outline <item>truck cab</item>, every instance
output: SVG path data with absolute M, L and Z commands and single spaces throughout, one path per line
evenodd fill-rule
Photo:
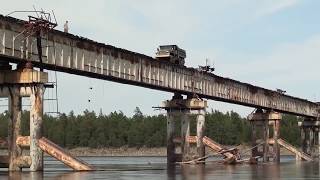
M 180 48 L 176 45 L 161 45 L 157 50 L 156 55 L 156 59 L 157 59 L 179 65 L 184 66 L 186 55 L 186 51 Z

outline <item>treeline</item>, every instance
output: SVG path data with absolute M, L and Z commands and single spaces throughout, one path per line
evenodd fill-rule
M 77 147 L 90 147 L 94 148 L 109 147 L 119 147 L 123 146 L 136 147 L 159 147 L 166 146 L 166 117 L 162 115 L 147 116 L 143 115 L 139 108 L 136 108 L 132 117 L 128 117 L 121 112 L 113 112 L 107 115 L 101 113 L 97 114 L 86 110 L 80 115 L 75 115 L 72 111 L 68 115 L 62 114 L 58 117 L 44 115 L 44 124 L 43 135 L 61 146 L 70 148 Z M 224 113 L 217 111 L 212 111 L 207 113 L 206 118 L 206 130 L 205 135 L 222 144 L 235 145 L 243 143 L 249 143 L 251 138 L 251 129 L 248 121 L 235 112 L 230 112 Z M 294 116 L 285 115 L 281 121 L 281 138 L 285 139 L 295 145 L 299 145 L 300 142 L 299 129 L 297 125 L 298 118 Z M 8 130 L 8 121 L 9 117 L 7 111 L 0 115 L 0 137 L 6 137 Z M 29 135 L 29 112 L 25 110 L 22 114 L 21 130 L 22 135 Z M 196 126 L 195 119 L 191 117 L 191 135 L 195 135 Z M 180 132 L 178 126 L 177 128 L 177 136 Z

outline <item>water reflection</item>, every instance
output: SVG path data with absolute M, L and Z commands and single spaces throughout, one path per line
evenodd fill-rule
M 204 180 L 205 178 L 205 165 L 203 164 L 198 164 L 196 165 L 185 165 L 181 166 L 181 173 L 182 179 L 189 180 L 193 179 Z
M 57 179 L 70 180 L 75 180 L 86 179 L 90 179 L 90 176 L 87 175 L 89 175 L 88 173 L 90 172 L 65 172 L 63 173 L 53 177 L 53 179 Z
M 237 179 L 235 180 L 249 179 L 253 180 L 260 179 L 271 179 L 275 180 L 284 179 L 319 179 L 319 161 L 311 162 L 295 162 L 294 157 L 288 161 L 284 161 L 280 164 L 270 163 L 251 165 L 247 164 L 237 165 L 229 165 L 214 163 L 208 163 L 204 165 L 174 165 L 166 166 L 165 157 L 161 158 L 157 157 L 151 158 L 153 157 L 116 157 L 118 158 L 103 157 L 95 158 L 86 158 L 89 163 L 104 170 L 100 171 L 86 172 L 74 172 L 55 161 L 50 160 L 50 164 L 46 164 L 46 168 L 44 172 L 34 172 L 24 171 L 20 173 L 14 172 L 8 172 L 5 170 L 0 171 L 0 179 L 6 179 L 23 180 L 30 179 L 34 180 L 47 179 L 61 179 L 65 180 L 86 179 L 107 179 L 140 180 L 158 179 L 161 180 L 165 179 L 172 180 L 191 180 L 220 179 Z M 109 166 L 98 166 L 103 163 Z
M 8 172 L 8 179 L 13 180 L 22 180 L 26 179 L 35 180 L 42 180 L 44 178 L 43 173 L 44 172 Z
M 259 179 L 269 179 L 276 180 L 280 179 L 280 165 L 276 163 L 264 163 L 266 164 L 262 164 L 250 165 L 251 173 L 251 178 L 252 180 Z

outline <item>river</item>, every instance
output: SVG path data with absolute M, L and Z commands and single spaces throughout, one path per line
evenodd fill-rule
M 8 173 L 4 168 L 0 172 L 0 179 L 12 179 L 16 180 L 39 179 L 57 179 L 66 180 L 89 179 L 108 179 L 131 180 L 148 180 L 152 179 L 157 180 L 175 180 L 188 179 L 192 180 L 219 179 L 223 180 L 232 179 L 240 180 L 245 179 L 250 179 L 254 180 L 259 179 L 268 179 L 272 180 L 283 179 L 320 179 L 319 172 L 319 162 L 296 162 L 293 156 L 281 156 L 281 162 L 279 165 L 271 163 L 252 165 L 247 164 L 237 165 L 225 165 L 214 162 L 209 162 L 205 165 L 187 165 L 171 167 L 167 168 L 166 161 L 166 157 L 83 157 L 81 158 L 98 169 L 98 171 L 88 172 L 73 172 L 71 169 L 67 168 L 61 163 L 50 157 L 45 157 L 45 168 L 43 173 L 33 173 L 25 170 L 21 173 Z M 213 161 L 216 159 L 211 159 L 208 161 Z

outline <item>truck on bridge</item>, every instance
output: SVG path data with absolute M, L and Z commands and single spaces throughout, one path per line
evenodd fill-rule
M 170 63 L 177 64 L 183 66 L 184 66 L 186 55 L 186 51 L 180 48 L 176 45 L 160 45 L 158 49 L 157 50 L 156 55 L 156 59 L 157 59 L 170 62 Z

